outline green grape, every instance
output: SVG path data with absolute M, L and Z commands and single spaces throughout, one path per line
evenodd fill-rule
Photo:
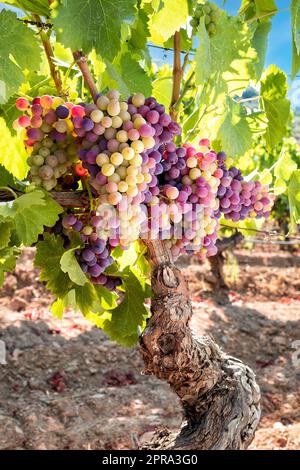
M 32 159 L 33 165 L 40 167 L 41 166 L 44 164 L 44 159 L 42 155 L 37 154 L 37 155 L 32 156 Z
M 204 12 L 203 9 L 203 5 L 198 5 L 195 10 L 194 15 L 194 17 L 199 19 L 202 15 L 203 17 Z
M 214 36 L 215 35 L 217 31 L 215 23 L 211 23 L 207 26 L 207 30 L 210 36 Z
M 196 28 L 198 26 L 199 22 L 197 18 L 192 18 L 190 21 L 190 25 L 191 27 Z
M 211 19 L 210 15 L 206 15 L 205 18 L 205 24 L 206 26 L 210 24 L 211 20 Z
M 211 11 L 211 6 L 208 4 L 206 4 L 203 6 L 203 10 L 205 14 L 209 14 Z

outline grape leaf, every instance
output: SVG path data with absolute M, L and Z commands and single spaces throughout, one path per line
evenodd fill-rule
M 18 255 L 19 257 L 20 252 L 17 248 L 13 247 L 6 247 L 2 249 L 0 249 L 0 287 L 2 287 L 4 279 L 4 273 L 7 272 L 13 272 L 16 266 L 16 262 Z
M 16 136 L 12 136 L 3 118 L 0 116 L 0 165 L 4 166 L 6 170 L 18 179 L 23 180 L 26 176 L 28 172 L 27 155 L 23 144 L 20 138 Z
M 117 87 L 121 93 L 124 97 L 128 96 L 136 92 L 141 92 L 147 96 L 151 95 L 152 90 L 150 77 L 146 73 L 139 63 L 128 53 L 124 53 L 126 54 L 122 54 L 118 63 L 114 64 L 107 62 L 107 70 L 110 77 L 112 79 L 117 83 Z
M 286 98 L 287 90 L 287 82 L 285 73 L 276 66 L 271 64 L 263 74 L 261 81 L 261 87 L 260 92 L 263 105 L 268 121 L 268 125 L 265 136 L 268 149 L 270 149 L 280 142 L 285 135 L 290 113 L 290 101 Z
M 265 17 L 269 18 L 269 17 L 274 15 L 278 10 L 274 0 L 242 0 L 239 12 L 240 15 L 245 15 L 245 19 L 248 20 L 255 18 L 265 19 Z
M 296 224 L 300 224 L 300 170 L 295 170 L 290 179 L 288 187 L 288 194 L 290 210 L 291 218 L 292 231 L 296 231 Z
M 189 11 L 188 10 L 188 0 L 176 0 L 176 3 L 172 0 L 165 0 L 160 4 L 160 8 L 150 17 L 148 25 L 150 33 L 151 34 L 150 39 L 153 43 L 161 45 L 171 37 L 175 32 L 179 30 L 181 26 L 185 24 L 188 18 Z
M 4 217 L 0 215 L 0 249 L 4 248 L 5 246 L 6 248 L 9 243 L 11 234 L 14 226 L 13 221 L 9 218 L 4 218 Z
M 53 234 L 44 233 L 44 240 L 37 244 L 37 250 L 34 265 L 41 269 L 40 280 L 46 282 L 46 286 L 55 296 L 62 298 L 73 288 L 73 284 L 68 275 L 61 270 L 60 263 L 61 258 L 65 252 L 63 245 L 63 240 L 60 236 L 56 236 Z
M 62 33 L 59 36 L 61 43 L 73 50 L 77 50 L 82 49 L 85 53 L 89 52 L 94 48 L 102 57 L 112 61 L 119 51 L 121 46 L 121 27 L 123 23 L 133 23 L 135 15 L 135 6 L 136 0 L 84 0 L 65 0 L 58 8 L 58 15 L 54 20 L 54 24 L 57 31 Z
M 11 11 L 5 10 L 0 11 L 0 29 L 1 33 L 0 52 L 0 103 L 6 102 L 13 93 L 17 91 L 24 78 L 22 70 L 26 69 L 30 70 L 38 68 L 40 63 L 40 49 L 37 41 L 34 32 L 17 19 L 17 15 Z
M 292 174 L 297 168 L 297 163 L 293 160 L 288 151 L 284 151 L 282 155 L 277 162 L 274 167 L 274 175 L 279 178 L 285 181 L 289 180 Z
M 265 21 L 257 24 L 257 26 L 252 39 L 252 44 L 257 53 L 258 61 L 255 65 L 256 71 L 256 77 L 259 79 L 261 76 L 264 67 L 268 42 L 268 36 L 272 26 L 270 21 Z
M 146 13 L 143 9 L 139 8 L 135 23 L 132 25 L 130 38 L 128 42 L 128 45 L 132 50 L 133 53 L 137 50 L 141 50 L 146 48 L 147 38 L 150 35 L 148 27 L 148 17 Z
M 52 304 L 50 308 L 50 310 L 54 317 L 61 319 L 63 318 L 63 314 L 65 309 L 74 305 L 75 305 L 75 291 L 76 290 L 72 289 L 62 298 L 57 298 Z
M 75 252 L 76 248 L 73 248 L 66 251 L 62 256 L 60 261 L 60 265 L 63 272 L 68 274 L 71 280 L 74 283 L 80 286 L 82 286 L 87 282 L 87 278 L 81 269 L 79 264 L 75 256 Z
M 205 27 L 204 18 L 201 18 L 198 30 L 198 38 L 199 44 L 195 56 L 196 65 L 195 72 L 195 80 L 197 85 L 202 85 L 213 73 L 215 86 L 220 86 L 222 92 L 222 73 L 230 71 L 231 64 L 235 60 L 248 58 L 249 54 L 249 48 L 251 48 L 251 34 L 247 25 L 242 23 L 239 18 L 228 16 L 225 11 L 222 11 L 217 24 L 217 32 L 215 36 L 209 37 Z M 255 54 L 252 59 L 256 60 Z M 249 77 L 251 74 L 251 70 L 249 70 Z
M 42 190 L 35 190 L 35 191 L 25 194 L 15 200 L 12 205 L 7 204 L 1 207 L 0 208 L 0 215 L 12 218 L 15 224 L 16 234 L 19 243 L 29 247 L 38 240 L 38 236 L 44 232 L 44 226 L 52 227 L 58 219 L 59 214 L 63 212 L 63 208 L 50 197 L 45 194 Z
M 160 77 L 155 80 L 154 80 L 152 84 L 153 88 L 152 92 L 154 97 L 156 98 L 158 102 L 162 104 L 168 109 L 169 106 L 171 101 L 172 91 L 172 79 L 171 75 L 169 76 Z
M 9 4 L 24 11 L 24 12 L 28 12 L 43 16 L 49 16 L 49 4 L 48 0 L 7 0 L 2 3 L 4 3 Z
M 300 4 L 298 0 L 291 0 L 290 6 L 291 14 L 291 18 L 292 40 L 292 79 L 294 79 L 297 73 L 300 68 Z
M 4 166 L 0 164 L 0 186 L 11 186 L 9 187 L 14 188 L 16 187 L 16 183 L 15 179 L 12 174 L 8 171 L 7 170 Z
M 126 276 L 123 280 L 122 288 L 124 289 L 124 300 L 115 309 L 111 310 L 98 318 L 98 325 L 109 335 L 111 339 L 116 341 L 124 345 L 129 346 L 136 343 L 141 333 L 145 323 L 146 318 L 149 316 L 149 312 L 144 304 L 146 297 L 147 299 L 150 295 L 149 289 L 143 277 L 139 275 L 138 271 L 134 268 L 127 267 L 124 273 Z
M 233 157 L 242 155 L 250 148 L 252 140 L 252 134 L 246 117 L 240 115 L 240 105 L 234 102 L 229 98 L 226 99 L 223 121 L 219 129 L 217 136 L 217 140 L 220 140 L 221 144 L 223 150 Z

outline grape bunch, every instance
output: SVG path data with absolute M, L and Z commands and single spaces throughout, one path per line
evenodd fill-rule
M 26 98 L 18 98 L 16 102 L 16 107 L 20 110 L 24 112 L 13 125 L 17 129 L 22 129 L 24 142 L 29 155 L 28 160 L 28 164 L 30 168 L 30 180 L 38 186 L 41 186 L 50 191 L 57 187 L 59 189 L 67 187 L 71 189 L 77 189 L 76 178 L 72 178 L 72 165 L 77 159 L 77 147 L 72 136 L 73 126 L 71 119 L 72 110 L 75 106 L 71 103 L 65 103 L 62 98 L 45 95 L 33 100 L 31 104 Z M 71 172 L 71 174 L 64 181 L 64 175 Z
M 217 156 L 215 152 L 209 149 L 209 143 L 208 139 L 201 139 L 199 151 L 189 144 L 185 144 L 177 149 L 174 143 L 169 143 L 164 146 L 160 146 L 157 152 L 161 153 L 161 171 L 158 177 L 159 181 L 160 195 L 152 200 L 149 207 L 149 220 L 148 227 L 143 227 L 144 231 L 150 230 L 150 238 L 156 237 L 167 239 L 166 243 L 175 257 L 184 252 L 199 252 L 201 256 L 210 256 L 216 253 L 215 243 L 217 238 L 218 222 L 215 214 L 219 206 L 219 202 L 216 195 L 220 183 Z
M 197 4 L 193 14 L 193 16 L 190 22 L 190 26 L 192 27 L 194 32 L 196 32 L 200 22 L 200 18 L 204 17 L 204 21 L 207 32 L 210 37 L 212 37 L 216 34 L 217 30 L 216 24 L 219 19 L 221 10 L 219 8 L 216 4 L 208 2 L 204 4 Z
M 268 185 L 263 185 L 258 181 L 245 181 L 240 170 L 232 166 L 227 170 L 225 164 L 226 155 L 223 151 L 218 154 L 219 168 L 221 175 L 221 180 L 217 195 L 220 202 L 220 207 L 219 211 L 224 214 L 224 218 L 237 222 L 240 220 L 244 220 L 249 217 L 254 218 L 269 217 L 274 200 L 273 196 L 269 193 L 269 189 Z
M 95 213 L 92 213 L 89 221 L 82 217 L 77 216 L 73 213 L 68 213 L 62 218 L 61 227 L 68 239 L 67 242 L 72 239 L 72 233 L 79 233 L 82 241 L 84 242 L 84 247 L 75 251 L 75 254 L 82 270 L 87 276 L 93 284 L 101 285 L 112 291 L 121 284 L 121 279 L 118 277 L 105 275 L 105 271 L 114 261 L 111 255 L 111 247 L 107 241 L 99 238 L 96 232 L 95 220 L 97 217 Z

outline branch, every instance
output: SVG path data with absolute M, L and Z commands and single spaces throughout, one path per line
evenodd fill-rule
M 98 92 L 98 90 L 95 82 L 88 65 L 87 60 L 82 51 L 74 51 L 73 54 L 74 59 L 78 66 L 83 76 L 85 83 L 86 86 L 93 98 L 94 100 Z
M 174 35 L 174 49 L 173 72 L 173 85 L 171 102 L 170 109 L 170 115 L 175 122 L 178 114 L 176 110 L 176 104 L 179 99 L 180 95 L 181 82 L 182 76 L 181 60 L 180 53 L 181 53 L 180 48 L 180 31 L 176 31 Z
M 54 53 L 48 36 L 42 29 L 39 32 L 43 45 L 48 62 L 51 75 L 55 84 L 56 90 L 57 88 L 58 95 L 62 95 L 63 93 L 62 87 L 62 83 L 59 71 L 56 67 L 53 62 Z M 38 23 L 42 23 L 42 22 L 41 18 L 37 15 L 33 15 L 34 20 Z
M 89 206 L 89 199 L 86 193 L 82 191 L 68 191 L 56 192 L 54 191 L 49 193 L 52 198 L 63 207 L 76 208 L 85 208 Z M 7 190 L 0 191 L 0 202 L 7 202 L 15 200 L 15 195 L 19 197 L 25 194 L 16 190 L 13 195 L 11 188 L 7 188 Z

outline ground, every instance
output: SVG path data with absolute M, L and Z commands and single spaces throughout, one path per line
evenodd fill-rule
M 167 385 L 154 378 L 142 375 L 143 364 L 136 349 L 124 349 L 109 341 L 103 333 L 90 325 L 78 314 L 67 312 L 63 320 L 54 319 L 48 311 L 51 298 L 38 281 L 38 272 L 32 268 L 32 250 L 27 250 L 20 261 L 15 275 L 8 275 L 0 295 L 0 339 L 6 345 L 6 364 L 0 365 L 0 449 L 133 449 L 149 439 L 156 428 L 163 425 L 173 428 L 180 426 L 181 416 L 178 400 Z M 300 253 L 281 251 L 272 246 L 257 248 L 253 251 L 242 249 L 236 251 L 239 267 L 231 260 L 230 289 L 227 296 L 213 290 L 208 265 L 200 265 L 197 260 L 181 259 L 181 266 L 188 278 L 194 305 L 193 327 L 199 334 L 210 333 L 225 351 L 238 357 L 254 368 L 262 391 L 262 419 L 251 449 L 300 449 L 300 362 L 291 359 L 296 347 L 293 342 L 300 339 Z

